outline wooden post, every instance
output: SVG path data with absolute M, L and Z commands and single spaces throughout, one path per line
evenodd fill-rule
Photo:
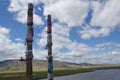
M 32 72 L 33 74 L 32 65 L 32 61 L 33 57 L 32 48 L 33 36 L 34 32 L 33 31 L 33 26 L 32 28 L 33 24 L 33 4 L 31 3 L 28 4 L 28 8 L 27 15 L 28 15 L 27 20 L 27 29 L 26 42 L 26 80 L 32 80 Z
M 48 80 L 53 80 L 53 63 L 52 50 L 52 33 L 51 35 L 52 31 L 51 19 L 51 15 L 48 15 L 47 18 L 48 25 L 47 28 L 47 43 L 48 55 L 47 60 L 48 58 Z

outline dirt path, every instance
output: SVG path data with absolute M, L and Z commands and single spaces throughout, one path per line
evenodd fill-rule
M 120 69 L 114 69 L 112 70 L 100 70 L 92 72 L 84 73 L 82 73 L 71 75 L 59 77 L 55 77 L 54 80 L 120 80 Z M 46 79 L 39 79 L 42 80 L 48 80 Z

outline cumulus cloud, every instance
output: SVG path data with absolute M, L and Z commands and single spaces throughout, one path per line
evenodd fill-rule
M 28 3 L 33 3 L 35 7 L 38 4 L 40 3 L 40 0 L 10 0 L 10 4 L 8 8 L 8 11 L 15 14 L 14 19 L 17 20 L 19 22 L 23 23 L 23 24 L 27 22 L 27 9 L 28 9 Z M 40 25 L 43 24 L 42 18 L 38 15 L 35 13 L 35 11 L 34 11 L 34 14 L 33 14 L 33 20 L 34 20 L 34 23 L 35 25 Z M 34 9 L 35 10 L 35 9 Z
M 63 36 L 58 32 L 57 34 L 57 28 L 54 28 L 54 27 L 58 27 L 54 25 L 59 25 L 59 27 L 64 27 L 59 24 L 54 24 L 53 31 L 53 42 L 54 40 L 53 48 L 53 54 L 54 60 L 57 60 L 71 62 L 80 63 L 84 62 L 95 63 L 119 63 L 119 58 L 120 44 L 118 43 L 109 42 L 107 43 L 98 44 L 92 47 L 91 47 L 87 45 L 82 43 L 73 42 L 67 37 L 63 37 L 65 36 L 69 36 L 69 33 Z M 11 42 L 13 41 L 10 38 L 10 30 L 4 27 L 0 27 L 0 56 L 1 60 L 10 59 L 17 59 L 22 56 L 23 56 L 25 51 L 25 47 L 24 44 L 20 43 Z M 37 49 L 33 49 L 34 59 L 40 59 L 45 60 L 47 55 L 47 50 L 44 49 L 36 48 Z M 65 53 L 59 50 L 65 47 L 66 47 L 69 51 Z M 40 44 L 44 45 L 46 45 L 45 44 L 41 42 L 41 38 L 40 40 Z M 40 37 L 45 38 L 45 36 L 44 35 L 40 35 Z M 100 52 L 99 54 L 96 54 L 95 51 Z M 104 52 L 106 49 L 110 51 Z M 43 42 L 45 41 L 46 43 L 46 39 L 44 39 Z M 19 39 L 20 38 L 16 39 L 19 40 Z M 62 33 L 62 28 L 61 31 Z M 38 45 L 40 46 L 42 45 Z
M 62 61 L 73 62 L 73 61 L 77 63 L 87 62 L 92 63 L 119 63 L 115 61 L 118 60 L 118 56 L 115 56 L 118 54 L 120 46 L 119 46 L 120 44 L 111 42 L 96 44 L 96 45 L 92 47 L 87 45 L 88 44 L 79 43 L 74 41 L 74 42 L 69 39 L 70 33 L 69 34 L 69 29 L 71 29 L 71 28 L 61 24 L 55 23 L 54 23 L 52 28 L 53 28 L 52 34 L 53 40 L 53 44 L 52 49 L 53 47 L 53 52 L 54 60 L 58 60 Z M 40 47 L 45 47 L 47 43 L 47 34 L 44 32 L 46 32 L 46 28 L 45 27 L 40 35 L 39 33 L 39 37 L 41 37 L 41 39 L 38 39 L 37 42 L 38 43 Z M 65 48 L 69 50 L 65 52 L 63 51 L 60 50 Z M 45 56 L 47 56 L 47 49 L 46 52 L 46 54 L 44 54 L 44 57 L 40 57 L 45 59 Z M 46 51 L 43 50 L 43 52 L 42 51 L 41 49 L 41 53 L 43 53 Z M 116 59 L 114 58 L 112 57 L 116 57 Z M 105 50 L 110 50 L 108 51 Z
M 15 42 L 10 39 L 11 38 L 10 31 L 8 28 L 0 26 L 0 61 L 4 60 L 15 59 L 20 59 L 20 57 L 25 57 L 25 53 L 26 49 L 25 45 L 21 42 L 23 42 L 23 40 L 19 38 L 14 39 L 17 41 Z M 34 59 L 42 59 L 40 60 L 46 59 L 47 54 L 47 50 L 43 49 L 45 50 L 41 50 L 40 48 L 34 48 L 33 51 Z
M 56 19 L 58 19 L 60 22 L 68 24 L 69 26 L 73 26 L 80 25 L 82 22 L 83 24 L 84 19 L 87 15 L 89 7 L 87 6 L 89 6 L 87 1 L 77 0 L 70 0 L 72 1 L 66 0 L 56 0 L 58 1 L 53 0 L 50 2 L 49 0 L 48 2 L 46 1 L 47 2 L 44 1 L 45 6 L 44 11 L 44 13 L 45 15 L 50 14 Z
M 70 59 L 76 58 L 74 56 L 76 55 L 77 56 L 81 55 L 81 52 L 77 52 L 81 50 L 83 53 L 84 50 L 85 52 L 85 48 L 83 51 L 82 50 L 83 45 L 84 47 L 87 45 L 81 44 L 77 44 L 75 41 L 75 43 L 70 40 L 69 37 L 69 30 L 70 28 L 57 23 L 54 23 L 52 29 L 53 27 L 52 33 L 53 43 L 53 47 L 52 45 L 54 58 L 55 60 L 59 60 L 70 61 L 68 60 L 72 61 Z M 41 38 L 42 39 L 37 40 L 37 44 L 41 47 L 41 46 L 44 47 L 45 47 L 47 43 L 46 39 L 47 41 L 47 36 L 46 38 L 47 34 L 45 33 L 46 31 L 46 29 L 43 29 L 42 33 L 39 35 Z M 60 51 L 61 49 L 65 49 L 63 48 L 69 49 L 67 50 L 71 50 L 69 51 L 64 54 L 65 53 Z M 73 51 L 76 51 L 74 54 Z M 70 57 L 67 58 L 68 55 Z M 75 47 L 78 46 L 79 45 L 79 47 Z M 65 58 L 66 56 L 66 59 L 63 58 Z
M 76 51 L 71 51 L 67 53 L 64 54 L 59 52 L 60 53 L 55 53 L 57 54 L 53 56 L 57 57 L 55 59 L 57 60 L 71 62 L 82 63 L 84 62 L 96 64 L 96 63 L 99 64 L 106 63 L 115 64 L 119 63 L 120 59 L 119 60 L 120 55 L 119 53 L 120 49 L 119 49 L 120 47 L 117 47 L 115 50 L 114 48 L 108 49 L 108 48 L 103 49 L 100 47 L 93 46 L 95 47 L 93 47 L 87 46 L 87 48 L 82 46 L 78 47 L 75 47 L 71 44 L 71 45 L 68 46 L 73 46 L 72 49 Z M 106 49 L 110 50 L 108 51 L 106 51 Z M 76 43 L 77 45 L 78 46 L 80 45 Z M 110 46 L 105 46 L 108 47 Z M 98 45 L 100 45 L 99 43 Z
M 27 8 L 27 4 L 30 2 L 34 3 L 34 6 L 38 6 L 37 5 L 42 3 L 44 4 L 43 9 L 43 15 L 47 16 L 45 15 L 51 14 L 53 19 L 57 20 L 59 23 L 63 23 L 68 25 L 68 27 L 74 27 L 78 26 L 83 28 L 78 32 L 78 33 L 82 39 L 90 39 L 92 37 L 96 37 L 94 38 L 109 36 L 111 32 L 113 32 L 118 26 L 120 22 L 120 19 L 117 17 L 120 17 L 120 9 L 119 5 L 120 1 L 114 0 L 96 0 L 98 1 L 90 0 L 70 0 L 53 0 L 49 1 L 45 0 L 11 0 L 10 5 L 8 9 L 8 11 L 9 11 L 16 14 L 15 19 L 16 20 L 19 22 L 24 23 L 26 23 L 27 13 L 26 15 Z M 43 24 L 41 17 L 34 12 L 34 23 L 37 25 Z M 89 11 L 91 10 L 92 11 L 91 14 L 90 24 L 88 24 L 86 23 L 86 19 L 89 15 Z M 39 6 L 38 8 L 41 10 L 41 9 Z M 85 26 L 81 25 L 84 24 L 85 24 Z M 34 8 L 35 10 L 36 12 L 36 8 Z
M 15 41 L 20 42 L 25 42 L 20 38 L 16 38 Z
M 72 42 L 69 37 L 71 36 L 70 34 L 70 30 L 72 30 L 72 28 L 77 26 L 77 28 L 79 27 L 78 33 L 82 39 L 90 39 L 91 37 L 95 37 L 95 38 L 108 36 L 113 31 L 119 26 L 116 25 L 120 25 L 120 18 L 119 20 L 120 14 L 120 9 L 119 5 L 120 1 L 116 0 L 48 0 L 11 0 L 10 3 L 8 10 L 9 11 L 15 14 L 15 20 L 22 23 L 26 23 L 27 13 L 26 15 L 27 8 L 27 4 L 30 2 L 34 3 L 34 6 L 38 6 L 37 5 L 42 3 L 44 4 L 43 9 L 43 15 L 45 16 L 51 13 L 53 21 L 55 21 L 55 23 L 53 23 L 53 31 L 52 35 L 53 39 L 53 51 L 54 59 L 63 61 L 81 63 L 81 62 L 100 63 L 119 63 L 119 54 L 120 44 L 111 42 L 105 43 L 95 44 L 97 45 L 93 46 L 92 47 L 86 44 L 76 42 Z M 45 59 L 45 57 L 47 54 L 47 50 L 43 50 L 43 47 L 45 47 L 47 43 L 46 40 L 47 40 L 46 37 L 47 36 L 46 32 L 46 28 L 43 28 L 42 32 L 40 33 L 39 34 L 40 39 L 36 39 L 36 42 L 40 48 L 34 49 L 34 57 L 38 59 Z M 2 31 L 6 32 L 8 32 L 3 34 L 4 36 L 6 35 L 7 36 L 6 39 L 8 43 L 3 43 L 15 46 L 16 46 L 16 43 L 12 42 L 9 38 L 9 31 L 8 29 L 6 30 L 2 30 L 1 32 L 2 34 Z M 39 25 L 43 23 L 41 17 L 34 12 L 34 23 L 37 25 Z M 91 10 L 91 14 L 90 23 L 86 23 L 86 19 L 89 15 L 89 11 Z M 60 50 L 65 48 L 69 50 L 65 53 Z M 39 6 L 37 9 L 42 10 Z M 17 46 L 23 45 L 19 43 L 19 45 Z M 110 51 L 105 51 L 108 49 Z M 12 49 L 15 48 L 14 46 Z M 0 51 L 4 51 L 4 48 L 3 50 Z M 95 53 L 99 52 L 98 53 L 98 54 Z
M 94 5 L 93 7 L 98 9 L 98 11 L 93 9 L 93 17 L 91 21 L 91 24 L 94 26 L 99 26 L 104 27 L 115 28 L 113 27 L 120 23 L 120 19 L 117 17 L 120 17 L 120 6 L 119 8 L 120 1 L 116 0 L 107 0 L 105 4 L 100 6 L 100 8 L 97 8 L 97 6 L 95 6 L 97 4 L 93 3 Z M 100 2 L 99 4 L 101 4 Z
M 84 29 L 80 31 L 81 37 L 81 38 L 86 39 L 90 39 L 92 37 L 96 37 L 94 38 L 100 37 L 104 37 L 110 35 L 110 33 L 114 31 L 116 28 L 116 27 L 120 27 L 118 26 L 120 23 L 120 18 L 119 20 L 120 14 L 120 6 L 119 8 L 120 1 L 116 0 L 108 0 L 101 2 L 99 0 L 97 1 L 91 1 L 90 5 L 91 3 L 92 17 L 90 23 L 91 24 L 84 27 L 86 28 L 82 28 Z
M 14 42 L 9 38 L 11 37 L 10 34 L 10 30 L 8 28 L 0 26 L 0 62 L 1 60 L 16 59 L 20 59 L 20 57 L 24 57 L 25 55 L 25 51 L 26 49 L 24 44 L 23 43 L 22 44 L 23 40 L 19 38 L 14 39 L 18 42 Z M 46 50 L 33 49 L 34 58 L 37 59 L 46 59 L 46 55 L 48 55 L 44 53 L 47 53 Z
M 59 48 L 63 46 L 64 45 L 59 43 L 65 43 L 66 44 L 70 41 L 68 37 L 69 37 L 69 32 L 70 28 L 66 26 L 63 26 L 57 23 L 54 23 L 52 26 L 52 32 L 53 42 L 54 42 L 53 48 L 55 48 L 56 51 L 56 49 L 59 50 L 56 48 Z M 37 40 L 37 43 L 38 45 L 43 47 L 43 46 L 48 43 L 46 42 L 47 38 L 46 36 L 47 36 L 46 30 L 47 31 L 45 27 L 42 32 L 41 33 L 40 35 L 39 33 L 39 37 L 41 37 L 41 39 Z M 54 46 L 54 45 L 58 45 L 56 46 Z
M 78 25 L 81 26 L 81 24 L 85 24 L 87 25 L 85 21 L 85 19 L 87 16 L 90 9 L 92 10 L 92 17 L 90 23 L 90 25 L 89 25 L 81 30 L 80 31 L 81 38 L 86 39 L 90 39 L 91 37 L 95 37 L 95 38 L 108 36 L 110 33 L 114 31 L 114 30 L 120 22 L 120 19 L 117 17 L 120 17 L 120 9 L 119 4 L 120 2 L 116 0 L 112 1 L 114 0 L 101 1 L 97 0 L 99 1 L 91 1 L 75 0 L 77 1 L 70 0 L 72 1 L 66 0 L 67 1 L 61 0 L 56 0 L 58 1 L 51 0 L 53 1 L 43 1 L 44 5 L 45 3 L 44 14 L 47 15 L 48 13 L 52 14 L 53 17 L 63 23 L 69 24 L 67 25 L 70 26 L 74 26 Z M 98 27 L 99 25 L 99 29 Z
M 87 62 L 96 64 L 97 62 L 99 64 L 104 63 L 117 64 L 118 64 L 120 60 L 119 57 L 120 57 L 119 52 L 120 50 L 116 51 L 117 50 L 113 51 L 108 51 L 107 53 L 97 54 L 93 54 L 84 56 L 83 60 Z
M 109 28 L 103 28 L 99 27 L 97 28 L 101 28 L 99 29 L 96 28 L 98 27 L 93 28 L 95 27 L 90 27 L 90 25 L 86 25 L 88 24 L 84 25 L 84 27 L 81 31 L 80 29 L 79 32 L 81 36 L 81 38 L 86 39 L 90 39 L 91 37 L 95 37 L 95 38 L 108 36 L 110 33 L 111 32 L 113 31 Z
M 0 60 L 11 59 L 19 58 L 21 55 L 22 57 L 22 55 L 24 52 L 24 45 L 21 43 L 16 43 L 11 41 L 10 36 L 10 30 L 4 27 L 0 27 Z

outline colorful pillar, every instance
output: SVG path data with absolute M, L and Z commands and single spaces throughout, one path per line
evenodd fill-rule
M 33 73 L 32 66 L 32 58 L 33 60 L 32 48 L 33 36 L 34 34 L 33 29 L 32 25 L 33 27 L 33 4 L 31 3 L 28 4 L 28 8 L 27 15 L 28 15 L 27 20 L 27 29 L 26 42 L 26 80 L 32 80 L 32 71 Z
M 47 60 L 48 58 L 48 80 L 53 80 L 53 63 L 52 50 L 52 34 L 51 36 L 52 30 L 51 19 L 51 15 L 48 15 L 47 18 L 47 24 L 48 22 L 47 31 L 47 43 L 48 55 Z

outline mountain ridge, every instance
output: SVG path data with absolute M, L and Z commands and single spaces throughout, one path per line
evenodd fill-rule
M 24 61 L 20 61 L 16 59 L 12 60 L 10 60 L 0 61 L 0 71 L 25 71 L 26 66 L 26 62 Z M 60 69 L 65 68 L 76 68 L 80 67 L 80 64 L 65 62 L 57 61 L 53 61 L 54 65 L 54 68 L 57 68 L 55 69 L 60 68 L 58 69 L 62 68 Z M 33 69 L 34 71 L 43 70 L 47 70 L 47 60 L 33 60 Z

